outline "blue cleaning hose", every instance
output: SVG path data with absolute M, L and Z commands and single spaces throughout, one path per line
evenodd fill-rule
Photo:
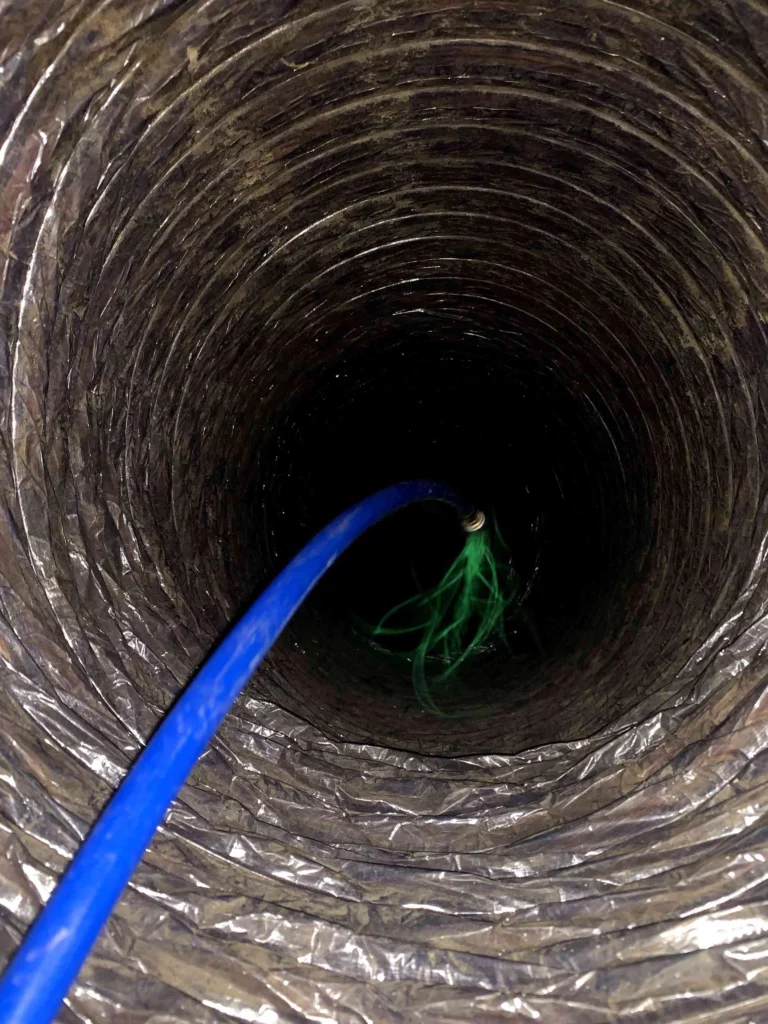
M 333 562 L 364 532 L 392 512 L 414 502 L 432 499 L 450 504 L 465 519 L 473 512 L 456 491 L 433 481 L 412 481 L 393 486 L 374 494 L 351 508 L 315 536 L 258 598 L 211 655 L 170 710 L 98 819 L 0 980 L 0 1024 L 45 1024 L 52 1020 L 109 915 L 167 811 L 197 761 L 248 680 L 297 609 Z

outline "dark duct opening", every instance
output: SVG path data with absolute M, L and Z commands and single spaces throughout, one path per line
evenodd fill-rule
M 160 1005 L 187 1022 L 279 1004 L 283 1020 L 507 1020 L 529 997 L 544 1023 L 602 1019 L 661 1000 L 654 1022 L 688 1013 L 753 997 L 752 980 L 728 973 L 708 931 L 667 934 L 665 923 L 715 907 L 736 913 L 733 892 L 748 892 L 751 831 L 762 807 L 760 695 L 765 626 L 765 333 L 768 316 L 766 15 L 757 0 L 477 2 L 185 2 L 70 4 L 34 0 L 2 15 L 0 33 L 0 339 L 3 343 L 0 549 L 3 670 L 0 792 L 10 829 L 8 863 L 34 866 L 6 881 L 8 949 L 97 808 L 233 615 L 317 527 L 370 490 L 410 476 L 439 476 L 497 511 L 522 571 L 539 564 L 530 604 L 544 644 L 493 653 L 472 667 L 477 699 L 494 713 L 436 721 L 415 704 L 406 672 L 370 647 L 357 624 L 395 601 L 429 537 L 455 543 L 439 512 L 421 508 L 391 520 L 349 555 L 291 624 L 201 762 L 120 922 L 102 948 L 105 967 L 70 1018 L 117 1020 L 115 1006 Z M 169 966 L 170 934 L 206 978 Z M 678 958 L 711 955 L 678 975 Z M 653 966 L 669 952 L 674 978 Z M 265 905 L 277 923 L 260 932 Z
M 467 669 L 462 699 L 448 709 L 454 715 L 520 704 L 536 682 L 543 684 L 553 662 L 577 659 L 631 616 L 631 597 L 625 592 L 635 581 L 646 538 L 640 532 L 649 512 L 642 505 L 642 461 L 633 437 L 617 440 L 605 420 L 567 391 L 547 364 L 532 357 L 527 333 L 490 322 L 473 330 L 470 318 L 448 313 L 405 315 L 391 327 L 387 319 L 371 321 L 362 353 L 331 361 L 297 387 L 299 393 L 267 427 L 270 439 L 254 462 L 256 489 L 248 505 L 258 526 L 247 546 L 257 553 L 267 538 L 272 565 L 282 564 L 342 508 L 399 479 L 431 478 L 449 481 L 497 517 L 502 536 L 508 538 L 512 563 L 531 591 L 527 603 L 540 646 L 524 630 L 510 631 L 508 648 L 475 660 Z M 322 674 L 324 658 L 341 702 L 358 690 L 376 704 L 375 717 L 404 711 L 423 716 L 413 696 L 408 665 L 390 657 L 372 657 L 369 627 L 397 603 L 414 594 L 414 577 L 427 586 L 437 582 L 463 543 L 453 516 L 439 507 L 422 506 L 405 511 L 382 524 L 350 552 L 320 586 L 293 633 L 303 648 L 316 651 L 318 638 L 334 636 L 333 656 L 325 652 L 313 667 Z M 410 720 L 406 715 L 397 723 L 403 746 L 408 744 Z M 341 648 L 347 670 L 340 677 L 332 664 Z M 626 464 L 638 467 L 632 485 L 626 478 Z M 392 335 L 375 336 L 381 322 Z

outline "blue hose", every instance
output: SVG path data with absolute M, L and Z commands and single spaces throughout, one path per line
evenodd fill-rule
M 170 710 L 100 816 L 0 980 L 0 1023 L 5 1024 L 44 1024 L 52 1020 L 97 937 L 171 803 L 246 683 L 299 606 L 338 556 L 369 528 L 400 507 L 430 498 L 451 504 L 462 517 L 472 512 L 456 491 L 431 481 L 411 481 L 382 490 L 349 509 L 318 534 L 272 582 L 211 655 Z

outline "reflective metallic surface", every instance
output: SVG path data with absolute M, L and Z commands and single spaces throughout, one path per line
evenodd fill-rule
M 760 0 L 325 1 L 0 2 L 0 504 L 0 764 L 2 955 L 9 956 L 124 770 L 244 598 L 277 564 L 280 507 L 305 517 L 312 489 L 259 463 L 271 423 L 322 364 L 375 343 L 385 325 L 416 325 L 438 343 L 457 330 L 527 377 L 533 397 L 568 396 L 599 435 L 588 477 L 619 570 L 578 651 L 533 671 L 530 694 L 486 720 L 436 722 L 352 684 L 361 673 L 355 644 L 320 606 L 295 624 L 225 724 L 163 826 L 60 1015 L 61 1022 L 440 1022 L 767 1021 L 768 938 L 766 813 L 768 802 L 765 348 L 768 298 L 768 10 Z M 263 515 L 246 499 L 256 465 L 270 500 Z

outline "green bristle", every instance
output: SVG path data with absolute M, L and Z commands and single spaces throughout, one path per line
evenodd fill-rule
M 521 588 L 519 579 L 509 565 L 508 551 L 495 524 L 493 529 L 486 527 L 467 536 L 462 550 L 436 587 L 402 602 L 385 615 L 374 630 L 375 638 L 402 638 L 411 636 L 418 641 L 410 652 L 414 690 L 422 706 L 428 711 L 441 717 L 449 717 L 436 702 L 436 696 L 446 692 L 462 666 L 494 641 L 505 643 L 505 623 L 510 615 L 520 613 Z

